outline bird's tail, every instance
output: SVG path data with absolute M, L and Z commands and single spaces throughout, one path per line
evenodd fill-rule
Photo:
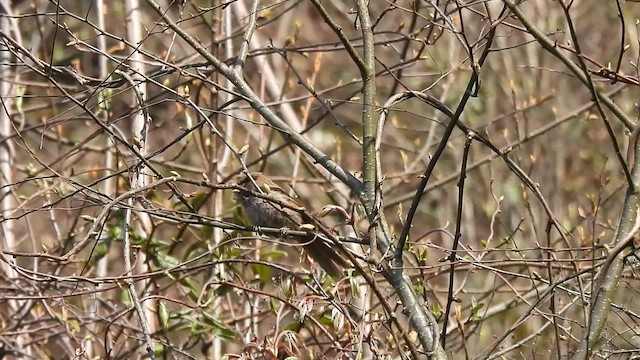
M 315 262 L 316 262 L 331 276 L 335 278 L 340 278 L 344 269 L 348 267 L 347 261 L 330 247 L 330 246 L 314 235 L 312 235 L 307 239 L 308 243 L 304 247 L 305 250 Z

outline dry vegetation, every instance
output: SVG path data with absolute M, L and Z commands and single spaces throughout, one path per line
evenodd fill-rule
M 197 0 L 82 1 L 2 0 L 0 71 L 0 358 L 335 359 L 486 359 L 629 358 L 640 345 L 640 287 L 634 237 L 640 223 L 636 190 L 640 175 L 640 145 L 637 141 L 640 47 L 638 21 L 640 5 L 631 1 L 481 1 L 435 0 L 305 1 Z M 328 277 L 292 243 L 298 229 L 253 229 L 233 199 L 233 176 L 247 170 L 267 173 L 317 213 L 330 204 L 345 210 L 353 222 L 331 215 L 322 218 L 336 233 L 322 235 L 354 265 L 340 280 Z

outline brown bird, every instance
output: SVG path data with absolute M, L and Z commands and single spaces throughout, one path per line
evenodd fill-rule
M 245 189 L 258 193 L 262 192 L 266 196 L 278 201 L 272 201 L 265 198 L 258 197 L 249 192 L 241 190 L 236 194 L 236 199 L 244 208 L 248 218 L 252 225 L 274 228 L 289 228 L 293 230 L 298 230 L 302 224 L 314 224 L 314 221 L 305 214 L 280 205 L 278 202 L 294 208 L 301 208 L 300 204 L 267 176 L 259 172 L 255 172 L 250 175 L 262 191 L 258 190 L 249 177 L 242 175 L 238 178 L 237 184 Z M 347 262 L 324 242 L 314 234 L 310 233 L 309 235 L 298 239 L 304 246 L 305 251 L 330 275 L 335 278 L 340 277 L 343 269 L 347 267 Z

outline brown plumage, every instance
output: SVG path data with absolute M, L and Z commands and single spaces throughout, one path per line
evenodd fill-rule
M 301 207 L 297 201 L 290 196 L 267 176 L 255 171 L 251 176 L 264 195 L 277 200 L 277 202 L 255 196 L 249 192 L 240 190 L 236 195 L 236 199 L 244 208 L 248 218 L 252 225 L 274 228 L 280 228 L 285 227 L 297 231 L 302 224 L 313 224 L 312 219 L 305 219 L 306 215 L 292 209 L 279 205 L 278 202 L 292 206 L 297 208 Z M 327 244 L 313 234 L 297 240 L 304 244 L 305 251 L 332 277 L 339 277 L 347 265 L 346 261 Z M 237 179 L 237 184 L 252 192 L 260 193 L 249 177 L 243 175 Z

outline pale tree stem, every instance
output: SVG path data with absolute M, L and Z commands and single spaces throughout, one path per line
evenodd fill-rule
M 11 67 L 11 52 L 0 43 L 0 139 L 8 139 L 0 144 L 0 239 L 4 239 L 0 244 L 3 249 L 12 250 L 17 250 L 17 241 L 15 236 L 16 220 L 11 219 L 17 207 L 15 196 L 11 191 L 14 180 L 14 156 L 13 141 L 9 140 L 13 127 L 11 118 L 14 88 L 10 80 L 14 77 Z M 5 0 L 0 3 L 0 31 L 6 34 L 12 33 L 10 16 L 12 16 L 10 4 Z M 9 300 L 9 306 L 17 321 L 27 306 L 27 301 Z M 1 261 L 0 268 L 6 277 L 14 281 L 18 281 L 18 274 L 7 262 Z M 29 339 L 23 335 L 17 335 L 15 342 L 16 349 L 30 356 L 32 347 L 24 347 L 24 343 Z M 15 259 L 7 258 L 11 262 L 15 267 Z
M 131 80 L 133 103 L 141 108 L 133 116 L 131 126 L 131 134 L 134 145 L 142 156 L 147 155 L 148 130 L 152 119 L 146 110 L 147 90 L 146 82 L 136 80 L 140 77 L 134 75 Z M 125 6 L 127 31 L 128 41 L 138 47 L 143 47 L 143 31 L 139 0 L 127 0 Z M 158 328 L 157 317 L 154 310 L 157 306 L 157 302 L 153 300 L 146 300 L 143 305 L 143 309 L 139 314 L 143 330 L 154 334 Z M 145 238 L 151 229 L 151 218 L 143 211 L 136 212 L 137 220 L 133 229 L 140 237 Z M 132 53 L 129 59 L 130 67 L 139 74 L 146 74 L 146 68 L 143 56 L 137 47 Z M 141 162 L 132 175 L 132 186 L 144 187 L 148 183 L 149 179 L 145 172 L 146 168 Z M 145 251 L 139 251 L 137 258 L 135 272 L 139 274 L 149 272 Z M 136 290 L 137 292 L 152 291 L 151 284 L 147 281 L 139 281 L 136 287 L 131 287 L 130 292 Z M 148 329 L 143 329 L 146 321 Z M 138 295 L 132 293 L 132 297 Z M 153 346 L 150 342 L 147 346 Z M 147 341 L 151 341 L 150 336 Z

